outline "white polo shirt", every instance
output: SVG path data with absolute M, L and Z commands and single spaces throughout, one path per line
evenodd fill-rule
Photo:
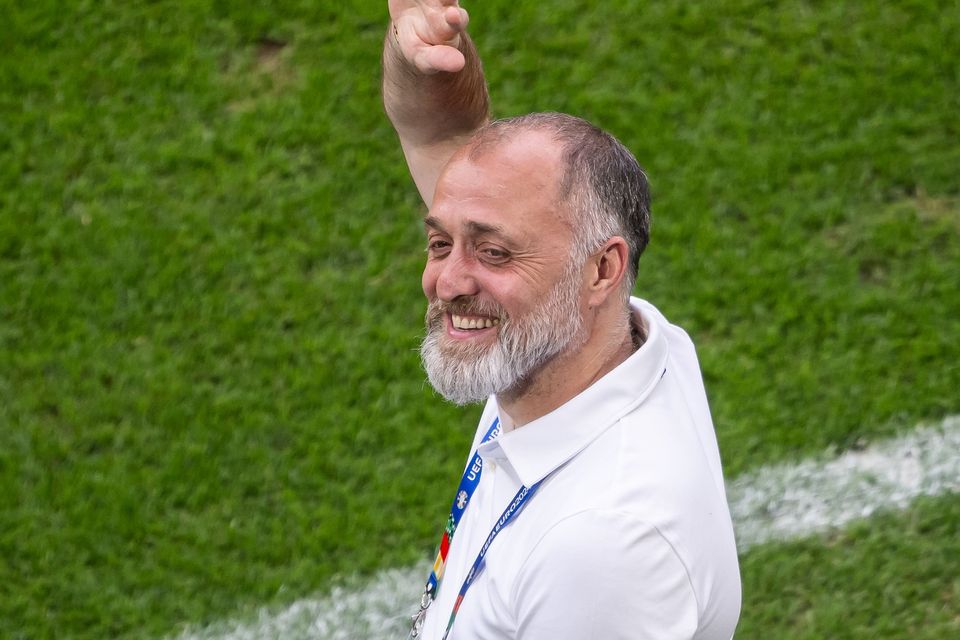
M 421 638 L 441 640 L 460 587 L 485 538 L 521 485 L 530 486 L 546 477 L 545 483 L 488 549 L 484 569 L 467 593 L 449 637 L 453 640 L 563 640 L 670 639 L 729 640 L 733 634 L 740 610 L 740 582 L 737 556 L 713 427 L 693 343 L 682 329 L 672 325 L 649 303 L 633 297 L 630 303 L 647 328 L 648 338 L 641 348 L 606 376 L 553 412 L 478 447 L 484 463 L 480 482 L 455 534 L 437 597 L 428 610 Z M 499 413 L 495 398 L 490 399 L 485 407 L 474 441 L 474 449 Z

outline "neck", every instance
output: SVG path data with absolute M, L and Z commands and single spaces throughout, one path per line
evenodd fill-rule
M 639 346 L 643 338 L 642 330 L 637 334 L 628 315 L 621 311 L 606 318 L 598 316 L 591 327 L 583 327 L 589 333 L 586 341 L 578 348 L 572 348 L 558 355 L 538 370 L 530 380 L 519 389 L 497 394 L 498 406 L 507 413 L 514 423 L 514 428 L 518 428 L 555 410 L 585 390 L 628 358 Z

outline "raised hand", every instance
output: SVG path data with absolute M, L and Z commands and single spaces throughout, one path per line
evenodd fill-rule
M 430 74 L 461 71 L 465 65 L 465 57 L 459 49 L 461 37 L 467 26 L 469 18 L 466 10 L 459 6 L 458 0 L 388 0 L 394 39 L 401 56 L 421 73 Z
M 411 174 L 425 203 L 430 207 L 436 183 L 447 161 L 473 133 L 489 121 L 489 98 L 480 60 L 475 47 L 466 29 L 469 17 L 457 0 L 388 0 L 391 23 L 385 36 L 383 62 L 383 96 L 385 110 L 398 134 Z

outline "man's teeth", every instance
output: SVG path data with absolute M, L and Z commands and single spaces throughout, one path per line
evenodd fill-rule
M 478 329 L 489 328 L 498 325 L 500 321 L 496 318 L 484 318 L 468 317 L 452 314 L 452 320 L 454 328 L 462 330 Z

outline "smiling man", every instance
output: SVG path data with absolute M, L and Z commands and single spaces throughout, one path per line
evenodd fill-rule
M 428 301 L 427 332 L 420 352 L 432 386 L 451 402 L 486 402 L 413 628 L 414 637 L 467 639 L 686 638 L 728 640 L 739 615 L 740 587 L 736 551 L 713 428 L 694 348 L 687 335 L 647 302 L 631 296 L 639 258 L 649 238 L 649 197 L 646 177 L 631 154 L 613 137 L 581 119 L 549 112 L 488 123 L 488 98 L 479 60 L 466 31 L 467 13 L 453 0 L 392 0 L 384 56 L 384 101 L 417 185 L 426 203 L 427 258 L 422 283 Z
M 495 393 L 505 413 L 500 422 L 527 422 L 557 407 L 630 353 L 629 315 L 623 300 L 614 290 L 627 259 L 626 241 L 618 237 L 597 243 L 598 278 L 591 298 L 580 300 L 585 278 L 580 269 L 587 255 L 571 255 L 576 219 L 567 209 L 556 177 L 563 174 L 554 126 L 569 126 L 564 116 L 541 115 L 491 126 L 459 152 L 443 174 L 426 221 L 428 252 L 422 287 L 429 301 L 428 334 L 421 353 L 431 382 L 444 397 L 459 403 L 483 401 Z M 595 323 L 620 324 L 622 331 L 596 329 Z M 618 299 L 617 304 L 602 304 L 611 293 Z M 626 338 L 618 343 L 608 341 L 614 334 Z M 497 135 L 498 141 L 489 147 L 486 139 Z

